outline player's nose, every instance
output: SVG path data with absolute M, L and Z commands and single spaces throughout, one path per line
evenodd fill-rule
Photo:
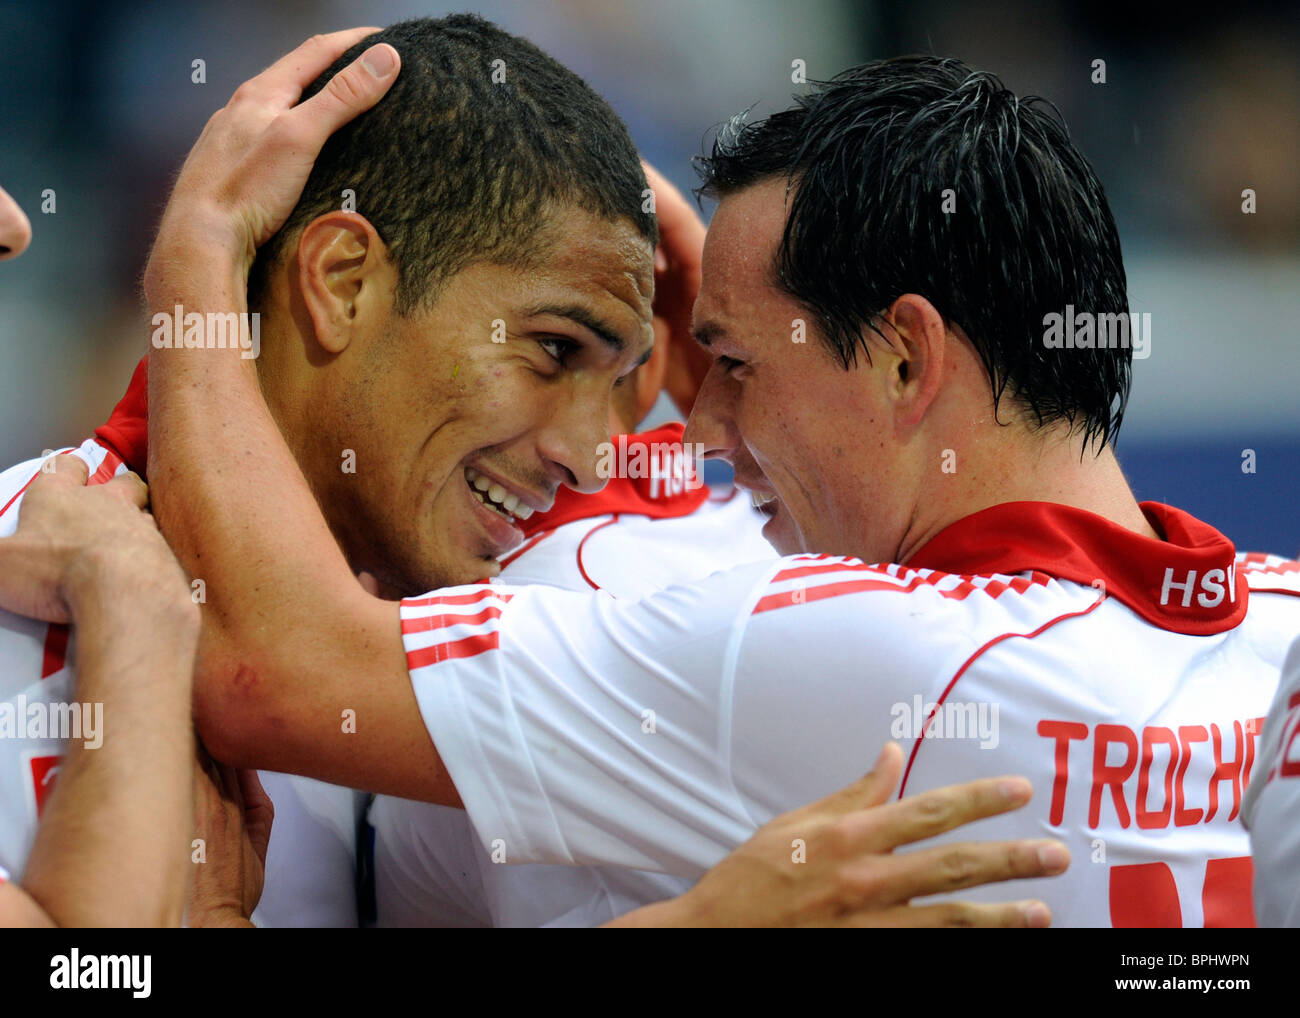
M 703 458 L 721 458 L 730 463 L 739 442 L 726 395 L 722 390 L 725 384 L 720 366 L 715 362 L 702 383 L 685 427 L 683 442 L 689 447 L 698 447 Z
M 610 443 L 610 402 L 607 392 L 603 400 L 590 393 L 573 399 L 554 412 L 540 436 L 539 451 L 558 484 L 564 484 L 580 492 L 593 493 L 602 489 L 609 479 L 600 473 L 601 446 Z
M 27 217 L 8 193 L 0 188 L 0 260 L 15 258 L 25 250 L 31 240 L 31 228 Z

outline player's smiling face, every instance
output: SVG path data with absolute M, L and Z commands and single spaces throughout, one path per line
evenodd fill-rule
M 610 402 L 615 385 L 647 356 L 651 347 L 652 247 L 628 221 L 608 222 L 576 210 L 552 218 L 554 242 L 541 267 L 525 270 L 484 263 L 473 265 L 446 281 L 433 308 L 379 320 L 363 349 L 354 351 L 348 380 L 335 379 L 330 392 L 343 394 L 329 409 L 332 454 L 320 453 L 313 483 L 336 533 L 356 568 L 370 571 L 394 593 L 412 594 L 448 584 L 473 582 L 498 571 L 496 558 L 522 542 L 519 521 L 550 506 L 561 483 L 592 492 L 605 484 L 595 473 L 598 444 L 609 439 Z M 344 448 L 355 451 L 355 473 L 343 472 L 347 464 Z
M 763 533 L 782 555 L 808 551 L 859 556 L 871 562 L 894 559 L 909 516 L 906 476 L 894 435 L 890 408 L 875 370 L 859 355 L 859 366 L 846 371 L 820 339 L 813 314 L 775 286 L 772 266 L 786 218 L 786 181 L 773 179 L 726 197 L 719 205 L 708 231 L 704 252 L 702 288 L 694 310 L 695 332 L 715 358 L 695 404 L 684 440 L 703 443 L 706 456 L 721 456 L 734 466 L 738 485 L 769 501 L 763 507 L 771 517 Z

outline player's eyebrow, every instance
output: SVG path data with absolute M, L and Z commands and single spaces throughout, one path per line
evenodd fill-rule
M 625 349 L 627 344 L 614 327 L 587 308 L 577 304 L 549 304 L 535 306 L 524 311 L 526 317 L 548 315 L 566 318 L 582 326 L 597 336 L 617 353 L 621 353 Z

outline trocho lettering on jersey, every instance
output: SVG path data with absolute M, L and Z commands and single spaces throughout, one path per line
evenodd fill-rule
M 1091 731 L 1086 724 L 1061 720 L 1039 720 L 1036 733 L 1054 742 L 1054 778 L 1049 820 L 1053 826 L 1061 825 L 1070 788 L 1069 750 L 1071 742 L 1092 740 L 1090 785 L 1088 795 L 1088 825 L 1094 829 L 1100 826 L 1103 807 L 1108 799 L 1122 829 L 1136 821 L 1138 829 L 1163 829 L 1211 822 L 1220 811 L 1220 785 L 1226 783 L 1231 787 L 1232 805 L 1227 820 L 1236 819 L 1254 760 L 1254 743 L 1264 719 L 1259 717 L 1232 722 L 1233 754 L 1224 753 L 1225 732 L 1218 725 L 1146 726 L 1140 732 L 1121 724 L 1098 724 Z M 1213 762 L 1205 809 L 1187 806 L 1185 777 L 1194 755 Z M 1152 775 L 1157 746 L 1163 747 L 1168 759 L 1161 774 Z M 1136 770 L 1138 777 L 1135 796 L 1131 797 L 1124 787 Z M 1160 799 L 1160 809 L 1150 808 L 1152 798 Z M 1163 787 L 1163 795 L 1152 790 L 1153 783 Z M 1077 780 L 1073 792 L 1079 794 Z

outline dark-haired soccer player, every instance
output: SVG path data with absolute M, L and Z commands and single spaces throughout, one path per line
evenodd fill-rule
M 219 352 L 159 360 L 155 494 L 164 528 L 222 601 L 200 699 L 201 726 L 235 761 L 304 770 L 465 806 L 481 839 L 500 839 L 514 860 L 602 863 L 696 874 L 772 815 L 859 772 L 881 738 L 900 736 L 909 752 L 904 792 L 971 775 L 1028 770 L 1040 791 L 1033 811 L 988 821 L 986 834 L 1061 834 L 1090 860 L 1048 890 L 1054 912 L 1069 925 L 1249 924 L 1248 842 L 1237 818 L 1257 729 L 1300 615 L 1280 562 L 1245 573 L 1224 536 L 1175 508 L 1134 501 L 1109 448 L 1128 389 L 1130 346 L 1055 346 L 1043 335 L 1047 317 L 1070 308 L 1098 317 L 1128 312 L 1118 236 L 1099 183 L 1055 119 L 956 61 L 914 57 L 864 66 L 814 90 L 795 110 L 723 137 L 706 167 L 706 185 L 722 198 L 707 241 L 695 328 L 715 358 L 685 436 L 733 462 L 741 484 L 770 498 L 768 539 L 794 556 L 626 603 L 561 591 L 480 585 L 432 593 L 395 607 L 362 593 L 312 514 L 312 502 L 259 399 L 252 369 Z M 223 308 L 238 302 L 228 261 L 188 257 L 182 228 L 161 241 L 147 285 L 155 308 L 185 299 Z M 530 439 L 510 450 L 521 475 L 555 473 L 547 448 Z M 373 734 L 338 737 L 334 718 L 352 703 Z M 205 447 L 216 421 L 240 422 L 221 454 Z M 662 719 L 653 738 L 639 734 L 645 707 Z M 422 483 L 444 491 L 448 472 L 427 470 Z M 411 734 L 417 707 L 430 741 Z M 945 212 L 944 189 L 956 191 L 957 212 Z
M 690 894 L 624 917 L 630 923 L 705 921 L 736 923 L 1017 923 L 1045 921 L 1045 911 L 1028 903 L 992 908 L 908 909 L 908 895 L 952 885 L 952 874 L 923 852 L 900 864 L 888 855 L 894 847 L 1024 803 L 1029 791 L 1021 781 L 976 782 L 871 811 L 896 783 L 900 759 L 888 748 L 872 773 L 849 788 L 775 822 L 710 874 Z M 199 248 L 235 263 L 285 221 L 327 131 L 375 101 L 395 74 L 395 53 L 385 45 L 366 49 L 347 84 L 331 86 L 291 111 L 299 91 L 341 47 L 338 35 L 313 40 L 240 89 L 229 107 L 214 117 L 183 172 L 182 196 L 199 200 L 173 202 L 162 231 L 164 240 L 195 229 L 204 238 Z M 322 374 L 296 369 L 286 351 L 263 376 L 268 391 L 285 386 L 281 410 L 311 417 L 301 402 L 320 398 L 320 415 L 286 430 L 301 438 L 310 427 L 339 427 L 330 415 L 361 415 L 376 428 L 390 423 L 334 394 L 320 395 L 325 378 L 354 378 L 361 393 L 389 392 L 342 352 L 368 357 L 370 368 L 404 362 L 381 346 L 388 334 L 360 337 L 399 297 L 400 283 L 375 265 L 388 257 L 370 226 L 330 213 L 307 224 L 279 279 L 269 278 L 260 296 L 273 304 L 278 287 L 294 287 L 312 323 L 296 336 Z M 528 405 L 502 405 L 501 398 L 529 391 L 528 372 L 538 372 L 551 385 L 608 404 L 612 376 L 600 382 L 620 338 L 600 312 L 609 302 L 610 264 L 642 259 L 635 239 L 605 244 L 626 222 L 597 222 L 582 236 L 549 233 L 549 220 L 541 225 L 545 243 L 565 241 L 575 258 L 585 251 L 595 262 L 583 269 L 552 254 L 528 284 L 536 301 L 517 313 L 521 320 L 559 318 L 561 326 L 510 338 L 516 357 L 489 365 L 472 362 L 482 351 L 465 348 L 467 360 L 452 365 L 453 382 L 463 362 L 476 399 L 499 416 L 565 413 L 534 390 Z M 407 70 L 416 83 L 394 107 L 393 119 L 405 124 L 413 106 L 425 106 L 433 79 L 461 61 L 469 74 L 489 52 L 517 54 L 526 68 L 536 52 L 474 19 L 454 18 L 444 22 L 402 26 L 388 35 L 404 48 L 428 43 L 437 60 L 413 59 Z M 41 495 L 24 514 L 19 542 L 52 527 L 60 542 L 95 540 L 102 524 L 75 511 L 80 493 L 53 490 L 38 478 L 28 492 Z M 959 865 L 963 883 L 1050 872 L 1025 845 L 980 845 L 943 856 L 948 866 Z M 37 560 L 2 577 L 4 603 L 36 608 L 58 594 Z M 476 401 L 458 390 L 434 405 L 449 415 L 439 447 L 469 441 L 476 423 L 464 420 Z M 498 285 L 498 295 L 521 301 L 513 279 L 489 281 L 460 272 L 440 284 L 441 302 L 460 284 L 460 312 L 475 285 Z M 508 179 L 508 166 L 486 196 L 467 186 L 458 200 L 493 202 L 503 195 L 531 197 L 533 180 Z M 471 556 L 485 543 L 484 530 L 470 525 L 431 552 L 456 559 L 458 535 Z M 596 336 L 599 353 L 576 352 L 555 332 L 573 321 Z M 794 830 L 809 849 L 808 865 L 792 872 L 783 863 Z M 509 135 L 519 93 L 493 109 L 491 127 Z M 587 421 L 555 427 L 553 451 L 586 432 Z M 547 94 L 523 90 L 523 96 L 544 104 L 551 127 L 559 131 L 568 122 L 548 105 Z M 102 441 L 87 443 L 106 475 L 117 469 Z M 467 523 L 455 499 L 447 500 L 445 524 Z M 312 446 L 306 441 L 304 459 L 310 474 L 324 469 Z M 140 459 L 143 442 L 111 444 L 132 450 L 117 458 Z M 550 213 L 574 226 L 573 210 L 562 203 Z M 180 335 L 180 321 L 165 330 L 155 320 L 155 338 Z M 405 749 L 391 731 L 386 737 L 387 752 L 403 755 Z M 490 219 L 475 243 L 489 245 L 495 235 Z M 420 329 L 409 326 L 404 341 L 427 342 Z M 132 415 L 132 396 L 119 407 L 116 422 Z M 508 202 L 499 210 L 508 224 L 519 210 Z M 368 733 L 375 716 L 363 710 L 360 730 Z M 901 879 L 883 884 L 877 876 L 887 870 Z M 407 153 L 394 149 L 387 158 L 401 162 Z M 408 427 L 418 407 L 411 410 L 399 419 Z M 209 474 L 199 484 L 219 483 L 218 474 Z M 619 294 L 629 280 L 611 279 Z M 401 577 L 394 571 L 384 578 L 390 586 Z M 548 420 L 532 422 L 547 435 Z M 364 686 L 356 690 L 361 702 L 370 694 Z M 448 37 L 430 43 L 441 27 Z M 212 311 L 200 301 L 190 311 Z M 539 359 L 535 346 L 556 362 Z

